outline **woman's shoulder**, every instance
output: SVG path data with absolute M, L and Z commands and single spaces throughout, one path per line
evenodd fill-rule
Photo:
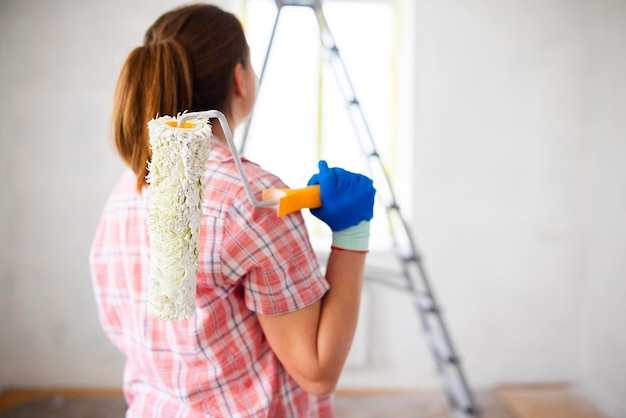
M 233 182 L 235 187 L 239 185 L 243 187 L 242 179 L 235 163 L 235 158 L 226 143 L 214 139 L 211 149 L 207 169 L 209 172 L 209 176 L 217 174 L 227 175 Z M 254 185 L 258 185 L 265 188 L 281 188 L 288 187 L 280 177 L 264 168 L 259 164 L 244 156 L 241 156 L 242 163 L 247 181 Z
M 125 168 L 118 178 L 118 179 L 113 188 L 111 195 L 114 196 L 123 196 L 130 195 L 134 196 L 138 195 L 137 188 L 137 177 L 135 173 L 129 168 Z
M 245 170 L 250 182 L 254 184 L 258 184 L 266 188 L 283 188 L 287 187 L 284 181 L 277 175 L 265 169 L 261 165 L 249 160 L 245 159 L 243 161 Z

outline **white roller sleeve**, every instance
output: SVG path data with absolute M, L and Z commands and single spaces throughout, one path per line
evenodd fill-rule
M 198 262 L 198 243 L 202 211 L 205 166 L 208 156 L 212 131 L 209 123 L 205 120 L 189 121 L 195 126 L 191 128 L 178 128 L 170 126 L 165 122 L 177 120 L 173 117 L 165 116 L 151 120 L 148 124 L 152 158 L 148 166 L 149 172 L 147 178 L 150 200 L 148 220 L 148 227 L 150 242 L 150 274 L 148 300 L 148 311 L 154 317 L 165 320 L 184 319 L 194 315 Z

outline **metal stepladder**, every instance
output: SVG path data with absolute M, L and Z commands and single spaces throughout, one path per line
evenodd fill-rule
M 455 417 L 478 417 L 480 413 L 468 384 L 461 366 L 459 357 L 454 347 L 431 287 L 427 273 L 423 265 L 409 227 L 402 215 L 389 177 L 386 172 L 364 114 L 357 97 L 346 67 L 330 30 L 323 11 L 321 0 L 275 0 L 277 11 L 259 78 L 260 85 L 262 84 L 282 10 L 288 6 L 309 7 L 314 13 L 319 27 L 322 46 L 327 52 L 328 59 L 338 83 L 362 151 L 367 160 L 368 168 L 376 186 L 378 199 L 384 204 L 388 221 L 392 235 L 394 249 L 401 266 L 401 274 L 405 283 L 401 285 L 388 280 L 373 278 L 366 274 L 368 279 L 383 283 L 410 293 L 431 352 L 435 360 L 436 369 L 442 380 L 449 403 L 451 414 Z M 244 129 L 241 145 L 242 153 L 246 144 L 250 122 Z

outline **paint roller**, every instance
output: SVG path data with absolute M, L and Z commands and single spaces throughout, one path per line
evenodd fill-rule
M 194 315 L 198 259 L 198 242 L 201 222 L 205 165 L 208 157 L 212 133 L 210 119 L 217 119 L 221 126 L 248 198 L 254 207 L 275 209 L 278 217 L 303 209 L 321 207 L 320 185 L 313 185 L 298 189 L 266 189 L 261 192 L 261 200 L 257 200 L 247 177 L 240 157 L 224 114 L 216 110 L 180 114 L 176 117 L 163 116 L 150 120 L 148 127 L 152 158 L 148 166 L 147 180 L 150 194 L 150 209 L 148 220 L 151 259 L 148 292 L 148 310 L 151 316 L 164 320 L 188 319 Z

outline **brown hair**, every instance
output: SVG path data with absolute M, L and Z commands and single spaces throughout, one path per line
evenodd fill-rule
M 173 116 L 185 111 L 197 111 L 217 109 L 228 115 L 234 69 L 237 64 L 248 65 L 249 50 L 241 24 L 235 16 L 213 5 L 195 4 L 175 9 L 160 16 L 145 34 L 144 44 L 131 52 L 121 70 L 115 92 L 113 111 L 113 134 L 116 147 L 121 157 L 137 176 L 137 188 L 139 192 L 146 183 L 147 166 L 151 156 L 147 126 L 148 121 L 160 114 Z

